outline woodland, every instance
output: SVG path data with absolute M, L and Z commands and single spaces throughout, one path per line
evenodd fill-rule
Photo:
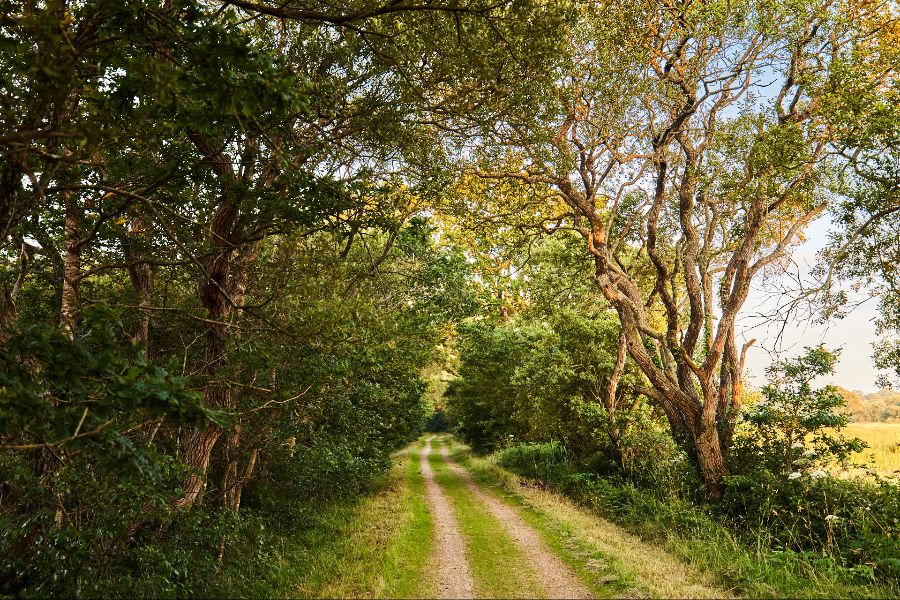
M 778 319 L 838 319 L 854 308 L 850 289 L 878 303 L 878 340 L 872 341 L 883 388 L 900 377 L 899 217 L 900 213 L 900 28 L 896 3 L 879 0 L 286 0 L 0 0 L 0 597 L 177 597 L 237 594 L 249 568 L 268 569 L 279 534 L 315 520 L 316 505 L 363 494 L 392 465 L 392 454 L 429 430 L 452 430 L 477 453 L 498 452 L 509 468 L 550 481 L 572 495 L 637 507 L 634 498 L 678 498 L 745 541 L 762 539 L 781 561 L 800 560 L 861 583 L 900 587 L 900 499 L 894 478 L 869 470 L 855 480 L 834 476 L 866 443 L 838 432 L 849 420 L 846 392 L 812 381 L 833 371 L 840 352 L 821 346 L 775 361 L 761 390 L 745 383 L 746 342 L 735 333 L 752 287 L 786 270 L 812 221 L 831 219 L 830 242 L 820 254 L 813 285 L 785 291 Z M 900 418 L 887 395 L 884 409 L 867 421 Z

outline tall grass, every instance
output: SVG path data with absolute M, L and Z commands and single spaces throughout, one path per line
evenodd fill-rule
M 578 471 L 577 467 L 567 462 L 557 449 L 547 446 L 513 447 L 490 458 L 499 465 L 519 475 L 546 482 L 597 514 L 623 526 L 644 539 L 661 545 L 669 552 L 702 571 L 711 573 L 723 587 L 740 596 L 754 598 L 873 598 L 897 596 L 897 591 L 887 583 L 875 583 L 862 571 L 855 572 L 841 567 L 830 557 L 809 552 L 789 552 L 775 546 L 770 532 L 761 527 L 740 533 L 715 516 L 713 509 L 675 487 L 661 488 L 641 488 L 628 481 L 614 481 Z
M 226 577 L 214 578 L 203 595 L 211 597 L 266 598 L 400 598 L 421 597 L 421 579 L 430 549 L 432 525 L 425 501 L 424 481 L 418 471 L 418 451 L 410 449 L 395 456 L 395 464 L 391 470 L 373 483 L 365 493 L 353 498 L 313 499 L 293 503 L 283 509 L 283 521 L 271 524 L 252 539 L 229 546 L 226 560 L 238 562 L 254 548 L 264 548 L 270 556 L 262 567 L 250 565 Z
M 900 424 L 890 423 L 851 423 L 842 429 L 842 433 L 846 436 L 857 437 L 868 443 L 869 448 L 861 452 L 854 454 L 852 458 L 854 462 L 863 463 L 871 463 L 871 468 L 884 474 L 892 474 L 900 470 Z

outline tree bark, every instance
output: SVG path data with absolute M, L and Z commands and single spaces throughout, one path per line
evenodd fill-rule
M 235 228 L 239 215 L 239 208 L 232 195 L 235 176 L 230 158 L 211 145 L 199 131 L 188 129 L 188 137 L 223 181 L 221 201 L 213 217 L 210 235 L 210 245 L 215 254 L 208 259 L 205 266 L 206 276 L 199 288 L 199 295 L 202 306 L 207 310 L 205 363 L 202 373 L 207 380 L 203 396 L 204 406 L 211 408 L 232 408 L 231 390 L 216 379 L 218 374 L 229 366 L 227 348 L 230 338 L 229 327 L 226 321 L 232 314 L 231 299 L 225 295 L 235 253 Z M 194 428 L 186 441 L 184 449 L 184 462 L 195 471 L 181 485 L 186 495 L 175 504 L 180 507 L 188 507 L 196 501 L 204 485 L 212 451 L 223 430 L 219 425 L 209 422 L 204 430 Z
M 617 355 L 616 361 L 603 397 L 604 407 L 607 413 L 608 425 L 608 433 L 612 446 L 615 458 L 620 468 L 624 471 L 625 467 L 624 458 L 620 446 L 620 433 L 616 419 L 616 395 L 619 382 L 624 371 L 627 354 L 627 342 L 624 330 L 620 330 L 618 338 Z
M 128 266 L 129 278 L 138 297 L 138 307 L 150 307 L 153 285 L 153 273 L 149 264 L 140 262 L 141 258 L 134 250 L 133 239 L 126 233 L 120 239 L 123 254 Z M 150 342 L 149 338 L 150 312 L 143 310 L 133 337 L 135 342 L 147 341 L 146 355 L 150 359 Z M 140 235 L 147 225 L 140 218 L 136 217 L 131 220 L 131 235 Z
M 223 496 L 223 505 L 237 511 L 240 505 L 241 492 L 243 485 L 252 473 L 256 458 L 256 450 L 252 450 L 252 456 L 246 466 L 244 476 L 238 477 L 238 461 L 240 457 L 240 443 L 242 428 L 239 422 L 227 436 L 226 455 L 226 467 L 222 482 Z M 233 273 L 228 286 L 228 294 L 237 305 L 243 305 L 249 280 L 249 265 L 258 260 L 260 249 L 259 242 L 253 242 L 244 248 L 234 265 Z M 238 308 L 232 322 L 238 323 L 242 315 L 242 309 Z M 240 331 L 236 330 L 233 335 L 233 339 L 238 340 L 241 336 Z
M 221 382 L 216 380 L 220 372 L 229 366 L 227 351 L 229 339 L 228 325 L 224 322 L 231 314 L 231 306 L 223 293 L 231 268 L 233 249 L 221 247 L 225 244 L 219 242 L 220 254 L 207 262 L 207 272 L 210 279 L 201 283 L 200 292 L 201 303 L 207 311 L 205 365 L 202 373 L 208 381 L 204 390 L 203 400 L 204 406 L 212 408 L 232 408 L 232 391 Z M 219 425 L 209 422 L 204 430 L 194 428 L 185 445 L 184 462 L 196 471 L 183 482 L 184 497 L 178 504 L 182 507 L 190 506 L 196 500 L 204 483 L 212 450 L 223 430 Z M 228 241 L 237 213 L 236 208 L 231 205 L 222 205 L 217 212 L 212 234 Z
M 60 315 L 60 325 L 63 331 L 71 338 L 74 334 L 74 327 L 80 314 L 78 306 L 78 285 L 80 280 L 81 248 L 79 237 L 80 220 L 81 220 L 80 208 L 70 191 L 64 198 L 65 222 L 65 247 L 62 292 Z

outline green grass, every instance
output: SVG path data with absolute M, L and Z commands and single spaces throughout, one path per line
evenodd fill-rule
M 474 581 L 476 597 L 499 598 L 535 598 L 546 597 L 533 569 L 528 560 L 506 533 L 504 527 L 468 489 L 462 479 L 450 471 L 442 457 L 438 455 L 435 448 L 437 440 L 433 440 L 433 450 L 428 460 L 435 474 L 435 478 L 442 490 L 454 507 L 458 524 L 465 540 L 470 571 Z
M 619 486 L 600 480 L 588 485 L 559 482 L 573 500 L 600 516 L 623 527 L 643 540 L 659 547 L 700 573 L 705 573 L 730 594 L 748 598 L 867 598 L 896 597 L 896 592 L 888 587 L 857 578 L 845 571 L 821 566 L 817 561 L 794 556 L 782 561 L 770 546 L 765 532 L 760 531 L 755 539 L 740 536 L 706 514 L 703 508 L 677 497 L 661 497 L 653 492 L 630 486 Z M 473 459 L 469 466 L 476 472 L 491 472 L 493 477 L 503 470 L 490 459 Z M 463 451 L 459 460 L 467 460 Z
M 487 461 L 473 456 L 468 450 L 456 444 L 450 444 L 454 449 L 452 456 L 460 464 L 469 470 L 477 479 L 488 487 L 486 493 L 492 493 L 501 502 L 518 510 L 519 515 L 538 532 L 547 546 L 575 571 L 581 581 L 589 587 L 593 595 L 598 598 L 613 598 L 638 587 L 633 571 L 626 565 L 580 536 L 576 525 L 558 519 L 528 502 L 510 490 L 515 488 L 509 478 L 518 478 Z
M 385 596 L 392 598 L 405 598 L 418 597 L 423 585 L 424 567 L 431 550 L 433 535 L 433 525 L 426 501 L 426 494 L 424 486 L 424 479 L 419 470 L 420 451 L 410 451 L 404 465 L 407 484 L 402 502 L 408 505 L 408 520 L 396 542 L 390 548 L 388 564 L 393 567 L 388 574 L 388 584 Z M 417 445 L 420 450 L 425 442 L 421 442 Z M 420 597 L 429 597 L 429 593 Z
M 699 508 L 679 498 L 661 499 L 641 490 L 633 490 L 633 506 L 629 509 L 605 513 L 602 500 L 593 507 L 600 513 L 623 525 L 644 539 L 661 544 L 669 553 L 700 570 L 709 572 L 722 585 L 746 598 L 882 598 L 896 596 L 888 588 L 853 578 L 845 571 L 819 566 L 808 559 L 797 556 L 778 561 L 765 532 L 759 532 L 755 545 L 737 535 L 722 524 L 710 518 Z
M 289 598 L 407 598 L 419 596 L 423 585 L 422 580 L 432 541 L 432 523 L 425 500 L 424 479 L 418 471 L 420 442 L 395 455 L 395 466 L 372 485 L 368 492 L 355 499 L 342 499 L 330 502 L 314 501 L 297 505 L 296 510 L 302 515 L 303 525 L 284 537 L 271 532 L 260 542 L 269 546 L 275 555 L 267 572 L 248 573 L 230 581 L 219 581 L 208 593 L 212 596 Z

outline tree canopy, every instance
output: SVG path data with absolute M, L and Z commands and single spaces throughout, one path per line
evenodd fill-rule
M 687 453 L 712 498 L 723 496 L 744 396 L 744 353 L 734 329 L 754 278 L 782 267 L 812 221 L 831 210 L 839 227 L 822 260 L 823 282 L 854 278 L 881 299 L 881 331 L 895 334 L 900 322 L 896 288 L 897 21 L 892 3 L 818 0 L 764 2 L 463 0 L 447 2 L 271 2 L 168 0 L 0 1 L 0 550 L 0 593 L 18 595 L 194 594 L 185 548 L 201 547 L 198 574 L 219 572 L 242 505 L 272 515 L 293 498 L 357 493 L 390 465 L 390 454 L 418 435 L 434 408 L 426 402 L 426 373 L 438 369 L 456 376 L 445 394 L 448 422 L 478 450 L 500 449 L 513 442 L 562 443 L 573 453 L 592 457 L 596 471 L 640 478 L 679 451 Z M 879 364 L 900 369 L 893 337 L 876 349 Z M 824 312 L 841 310 L 842 296 L 829 293 Z

